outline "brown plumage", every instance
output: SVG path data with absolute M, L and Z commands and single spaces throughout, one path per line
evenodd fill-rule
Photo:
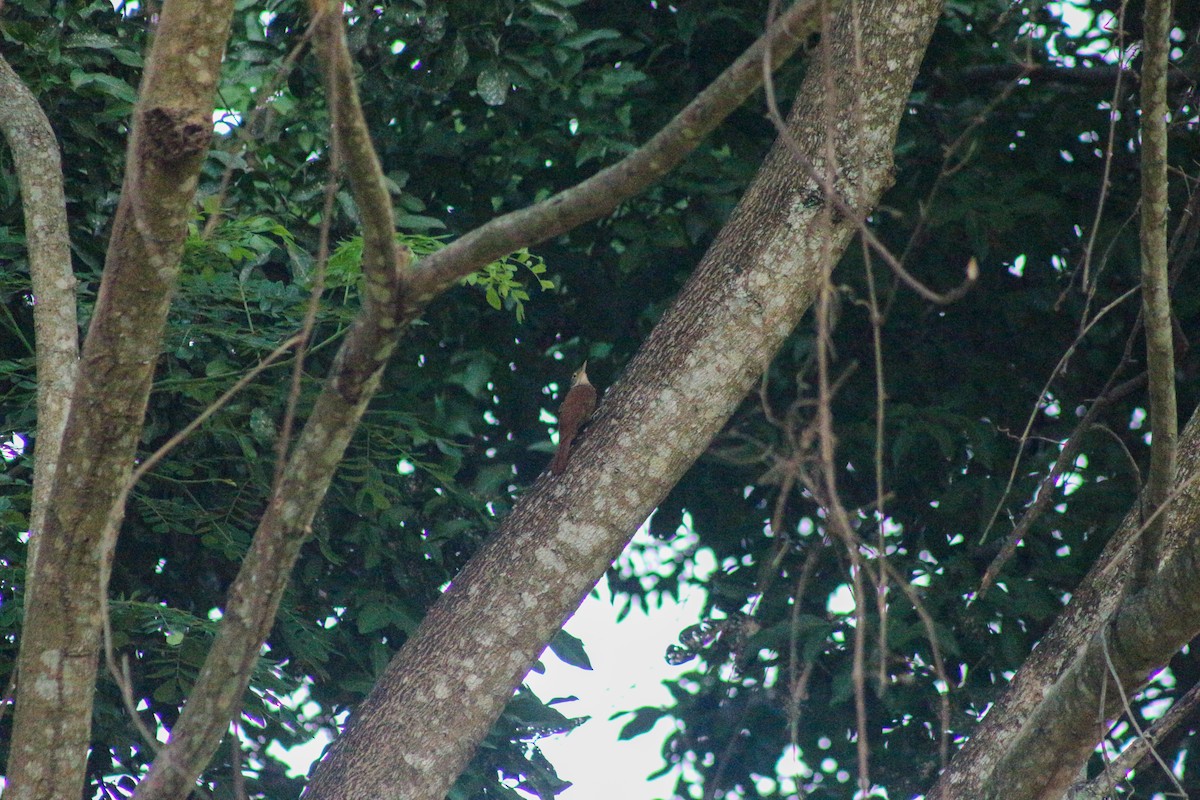
M 572 444 L 581 427 L 594 411 L 597 401 L 597 392 L 587 379 L 586 362 L 574 373 L 571 387 L 558 410 L 558 420 L 559 436 L 558 448 L 550 465 L 551 474 L 561 474 L 569 461 Z

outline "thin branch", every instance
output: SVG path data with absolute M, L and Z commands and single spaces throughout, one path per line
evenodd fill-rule
M 17 685 L 17 672 L 16 665 L 13 663 L 9 681 L 2 695 L 0 695 L 0 721 L 1 723 L 8 709 L 15 701 L 15 693 Z
M 971 141 L 971 136 L 976 130 L 987 122 L 995 110 L 1005 103 L 1021 84 L 1021 80 L 1029 73 L 1029 69 L 1023 69 L 1015 73 L 1001 92 L 989 101 L 987 105 L 971 118 L 969 123 L 949 146 L 944 149 L 942 164 L 938 174 L 920 206 L 918 220 L 899 259 L 902 265 L 908 263 L 912 254 L 924 240 L 933 206 L 947 180 L 959 172 L 968 164 L 976 148 L 972 148 L 952 165 L 951 161 Z
M 235 800 L 249 800 L 242 761 L 243 756 L 242 751 L 241 736 L 242 728 L 237 716 L 231 724 L 230 737 L 231 781 Z
M 344 145 L 339 138 L 339 126 L 331 125 L 329 174 L 325 183 L 316 263 L 302 327 L 301 338 L 292 372 L 290 389 L 276 447 L 276 460 L 271 493 L 277 492 L 283 478 L 297 409 L 301 394 L 304 365 L 324 290 L 330 247 L 330 234 L 335 199 L 342 167 Z M 340 112 L 338 106 L 341 101 L 332 80 L 327 78 L 327 102 L 331 119 L 338 119 Z M 315 22 L 308 26 L 305 39 L 309 38 L 315 29 Z
M 706 777 L 702 800 L 715 800 L 726 770 L 731 761 L 738 744 L 748 742 L 749 738 L 742 735 L 743 727 L 751 709 L 751 705 L 747 704 L 740 709 L 731 727 L 733 734 L 728 738 L 712 772 L 711 777 Z
M 1000 550 L 990 563 L 976 593 L 976 598 L 983 598 L 997 579 L 998 575 L 1028 533 L 1033 524 L 1050 507 L 1056 496 L 1056 489 L 1063 474 L 1073 466 L 1082 446 L 1083 436 L 1091 430 L 1101 412 L 1108 409 L 1113 403 L 1141 385 L 1142 381 L 1125 382 L 1117 388 L 1124 391 L 1113 391 L 1113 385 L 1117 376 L 1115 371 L 1095 402 L 1094 401 L 1061 448 L 1055 463 L 1038 486 L 1033 503 L 1027 508 Z M 1123 362 L 1117 369 L 1123 369 Z
M 1038 413 L 1053 381 L 1065 370 L 1067 364 L 1087 334 L 1102 318 L 1138 291 L 1139 287 L 1133 287 L 1111 302 L 1097 313 L 1095 317 L 1087 324 L 1060 358 L 1045 383 L 1030 413 L 1018 442 L 1018 452 L 1013 462 L 1008 480 L 1004 490 L 980 536 L 980 543 L 985 542 L 1008 497 L 1015 482 L 1017 472 L 1019 468 L 1021 453 L 1028 439 Z
M 799 737 L 800 705 L 807 697 L 807 687 L 813 670 L 818 662 L 815 658 L 800 669 L 799 637 L 800 617 L 803 597 L 825 547 L 825 540 L 822 536 L 822 541 L 811 545 L 793 589 L 792 593 L 793 603 L 789 623 L 789 643 L 788 682 L 789 690 L 788 717 L 789 737 L 793 746 L 799 749 Z
M 875 442 L 873 461 L 876 495 L 875 517 L 877 521 L 877 556 L 885 566 L 879 573 L 879 581 L 876 587 L 877 613 L 879 617 L 878 644 L 879 656 L 879 685 L 881 694 L 887 686 L 887 656 L 888 612 L 887 601 L 889 574 L 886 568 L 887 560 L 884 465 L 884 447 L 886 432 L 886 415 L 887 401 L 882 342 L 883 319 L 879 307 L 869 248 L 860 237 L 868 294 L 868 308 L 871 325 L 875 384 Z
M 100 593 L 101 607 L 104 632 L 104 655 L 106 667 L 118 688 L 120 696 L 132 723 L 147 746 L 155 753 L 159 752 L 161 744 L 143 721 L 138 711 L 133 689 L 132 679 L 127 657 L 119 664 L 112 643 L 112 634 L 107 591 Z
M 1170 282 L 1172 287 L 1176 284 L 1184 265 L 1190 261 L 1200 235 L 1200 192 L 1194 184 L 1190 187 L 1190 198 L 1181 215 L 1171 240 L 1169 251 L 1169 258 L 1171 266 Z M 1184 183 L 1188 185 L 1186 177 Z
M 175 434 L 139 465 L 130 476 L 117 502 L 113 504 L 107 527 L 115 530 L 120 524 L 120 518 L 132 488 L 165 457 L 238 394 L 243 389 L 299 341 L 301 335 L 297 334 L 288 339 L 239 380 L 186 426 Z M 159 752 L 160 744 L 141 719 L 137 709 L 127 659 L 119 664 L 114 650 L 107 592 L 102 586 L 99 592 L 105 664 L 119 691 L 126 710 L 138 731 L 153 752 Z
M 1115 84 L 1109 110 L 1109 123 L 1104 158 L 1101 186 L 1094 217 L 1087 243 L 1084 250 L 1082 268 L 1082 284 L 1084 292 L 1090 296 L 1090 264 L 1103 213 L 1111 183 L 1110 177 L 1113 159 L 1116 125 L 1119 118 L 1118 108 L 1123 89 L 1122 78 L 1127 72 L 1124 64 L 1118 63 L 1115 78 Z M 1121 52 L 1125 32 L 1124 17 L 1128 1 L 1124 0 L 1120 6 L 1117 25 L 1118 48 Z
M 940 765 L 944 770 L 949 761 L 950 714 L 949 694 L 953 686 L 948 675 L 938 639 L 935 622 L 915 588 L 896 569 L 891 562 L 883 561 L 881 566 L 905 595 L 920 619 L 928 641 L 934 663 L 934 673 L 944 688 L 939 694 L 939 755 Z
M 1142 272 L 1142 299 L 1149 379 L 1149 414 L 1153 435 L 1145 495 L 1149 509 L 1157 508 L 1169 494 L 1175 481 L 1178 434 L 1178 419 L 1175 390 L 1175 368 L 1169 287 L 1167 231 L 1168 221 L 1167 124 L 1169 112 L 1167 101 L 1167 69 L 1170 46 L 1171 0 L 1148 0 L 1145 6 L 1141 102 L 1141 211 L 1140 232 Z M 1162 525 L 1149 527 L 1144 536 L 1136 586 L 1144 585 L 1161 563 L 1163 552 Z
M 1126 79 L 1137 82 L 1141 77 L 1125 63 L 1070 67 L 1042 64 L 1019 63 L 980 65 L 966 68 L 960 72 L 941 79 L 942 84 L 950 84 L 953 77 L 955 83 L 974 87 L 984 82 L 1026 79 L 1033 81 L 1056 83 L 1067 87 L 1078 86 L 1082 87 L 1107 86 Z M 1184 70 L 1173 70 L 1169 77 L 1169 88 L 1174 89 L 1186 88 L 1194 82 Z M 1119 42 L 1116 49 L 1121 49 Z
M 818 388 L 817 423 L 822 488 L 830 527 L 846 549 L 849 560 L 855 607 L 855 628 L 852 649 L 851 678 L 855 697 L 857 765 L 859 790 L 864 794 L 870 790 L 869 765 L 869 735 L 866 710 L 865 651 L 867 631 L 867 613 L 863 565 L 857 539 L 837 489 L 836 442 L 833 426 L 830 356 L 832 327 L 832 305 L 835 293 L 831 278 L 836 262 L 833 251 L 834 205 L 826 202 L 820 211 L 818 232 L 821 238 L 820 265 L 820 281 L 816 309 Z M 824 134 L 822 145 L 825 173 L 819 176 L 823 186 L 832 187 L 837 170 L 836 125 L 835 108 L 841 105 L 840 93 L 834 79 L 835 73 L 831 48 L 823 47 L 820 52 L 822 57 Z M 767 103 L 778 122 L 783 122 L 774 103 L 773 86 L 767 85 Z M 822 35 L 828 41 L 830 34 L 831 13 L 823 16 Z M 794 142 L 785 124 L 780 135 Z M 799 158 L 803 158 L 798 142 L 791 149 Z M 770 81 L 770 73 L 764 60 L 764 81 Z M 833 197 L 832 189 L 826 188 L 827 196 Z
M 124 501 L 132 487 L 175 448 L 185 440 L 262 373 L 302 340 L 303 332 L 290 337 L 278 346 L 257 365 L 248 371 L 218 398 L 214 401 L 186 426 L 171 437 L 153 453 L 141 462 L 131 475 L 126 485 L 125 493 L 119 505 L 123 507 Z
M 1147 742 L 1147 750 L 1164 773 L 1171 781 L 1182 797 L 1186 797 L 1187 793 L 1179 783 L 1173 772 L 1163 759 L 1156 748 L 1146 738 L 1146 733 L 1142 728 L 1130 703 L 1128 694 L 1122 684 L 1121 677 L 1114 662 L 1109 648 L 1108 633 L 1107 629 L 1102 629 L 1100 636 L 1104 659 L 1108 672 L 1105 682 L 1107 683 L 1107 677 L 1111 677 L 1117 690 L 1123 710 L 1136 734 L 1137 741 Z
M 235 134 L 244 152 L 252 146 L 255 132 L 266 126 L 259 121 L 265 116 L 269 116 L 273 109 L 272 102 L 277 89 L 289 75 L 310 41 L 314 28 L 309 25 L 272 76 L 255 94 L 255 105 L 242 123 L 235 128 Z M 223 214 L 222 209 L 235 168 L 236 161 L 230 158 L 224 171 L 217 191 L 215 208 L 207 220 L 201 234 L 203 238 L 209 237 L 221 221 Z
M 785 61 L 819 27 L 821 0 L 801 0 L 792 6 L 745 52 L 643 146 L 620 161 L 579 184 L 561 192 L 536 205 L 498 217 L 423 259 L 408 279 L 412 295 L 405 315 L 416 315 L 420 307 L 461 278 L 488 263 L 522 248 L 554 237 L 585 222 L 604 216 L 628 199 L 646 189 L 679 163 L 762 83 L 760 64 L 765 56 L 773 69 Z

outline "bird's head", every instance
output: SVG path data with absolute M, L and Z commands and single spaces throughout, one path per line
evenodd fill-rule
M 590 383 L 586 371 L 587 362 L 586 361 L 573 373 L 571 385 L 573 386 Z

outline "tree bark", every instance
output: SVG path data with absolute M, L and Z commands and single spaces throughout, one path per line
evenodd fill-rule
M 544 646 L 625 546 L 631 535 L 722 426 L 814 299 L 829 254 L 840 255 L 857 226 L 847 217 L 824 226 L 821 191 L 786 146 L 776 143 L 754 183 L 683 291 L 603 402 L 562 477 L 542 479 L 446 592 L 392 663 L 313 776 L 308 795 L 315 800 L 390 796 L 421 800 L 441 800 Z M 897 126 L 940 7 L 938 0 L 873 0 L 838 15 L 826 41 L 837 80 L 828 80 L 819 64 L 813 67 L 795 104 L 790 129 L 806 158 L 826 175 L 826 130 L 835 137 L 840 164 L 851 165 L 836 173 L 839 192 L 871 207 L 890 183 Z M 826 95 L 827 85 L 839 91 L 837 98 Z

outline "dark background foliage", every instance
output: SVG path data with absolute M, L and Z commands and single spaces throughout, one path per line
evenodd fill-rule
M 873 778 L 897 798 L 925 789 L 937 771 L 940 694 L 948 690 L 952 741 L 964 736 L 1015 671 L 1132 503 L 1146 458 L 1140 389 L 1114 402 L 1084 441 L 1085 459 L 986 597 L 966 602 L 1078 419 L 1117 369 L 1122 381 L 1142 372 L 1136 294 L 1095 324 L 1037 405 L 1054 368 L 1090 317 L 1137 283 L 1137 85 L 1127 76 L 1117 97 L 1111 182 L 1088 267 L 1096 291 L 1081 292 L 1083 261 L 1099 199 L 1114 80 L 1090 80 L 1115 38 L 1099 24 L 1071 37 L 1049 7 L 949 2 L 901 127 L 895 183 L 871 223 L 919 279 L 940 290 L 957 285 L 971 256 L 982 266 L 978 286 L 958 304 L 936 307 L 897 283 L 887 266 L 853 246 L 840 266 L 834 368 L 844 379 L 835 397 L 841 491 L 864 539 L 877 545 L 876 398 L 868 268 L 883 312 L 882 349 L 888 402 L 880 464 L 887 493 L 882 541 L 892 568 L 916 582 L 936 631 L 950 686 L 938 681 L 927 636 L 909 601 L 890 590 L 885 648 L 872 603 L 868 652 L 869 690 Z M 680 170 L 611 217 L 538 247 L 549 289 L 521 264 L 441 297 L 405 338 L 320 513 L 245 703 L 242 724 L 249 792 L 273 798 L 297 797 L 301 786 L 265 748 L 302 742 L 358 702 L 428 606 L 548 460 L 548 423 L 566 377 L 584 357 L 601 387 L 618 375 L 721 225 L 774 138 L 760 96 L 736 113 Z M 739 53 L 761 29 L 766 4 L 697 0 L 682 2 L 381 2 L 350 25 L 367 115 L 396 200 L 398 230 L 424 247 L 566 187 L 638 146 Z M 636 711 L 625 733 L 633 736 L 667 713 L 680 722 L 664 749 L 665 766 L 690 763 L 677 789 L 685 797 L 734 789 L 744 798 L 776 796 L 751 777 L 772 774 L 792 735 L 814 772 L 804 787 L 811 797 L 851 797 L 854 756 L 849 617 L 828 611 L 827 599 L 848 581 L 845 552 L 825 541 L 822 510 L 798 487 L 778 503 L 785 464 L 807 455 L 795 446 L 815 412 L 814 333 L 805 323 L 778 354 L 763 385 L 651 518 L 652 533 L 670 538 L 684 520 L 720 567 L 705 583 L 714 622 L 754 611 L 740 630 L 690 639 L 698 657 L 671 684 L 674 707 Z M 298 327 L 312 282 L 328 157 L 321 83 L 311 55 L 280 71 L 304 30 L 302 3 L 239 3 L 218 106 L 228 113 L 210 160 L 143 438 L 149 454 Z M 268 491 L 292 362 L 271 368 L 136 487 L 111 580 L 115 648 L 129 660 L 147 724 L 173 724 L 214 630 L 213 615 L 248 543 Z M 85 323 L 101 268 L 149 21 L 135 8 L 96 2 L 9 1 L 0 25 L 5 54 L 50 115 L 63 149 L 72 243 Z M 32 459 L 36 457 L 31 306 L 19 198 L 9 153 L 0 153 L 0 430 L 25 436 L 31 447 L 0 474 L 0 682 L 7 683 L 16 654 Z M 457 797 L 514 796 L 502 775 L 548 797 L 562 786 L 534 743 L 535 733 L 571 723 L 527 692 L 516 698 L 454 791 Z M 343 191 L 331 224 L 337 249 L 302 384 L 301 413 L 356 308 L 355 209 Z M 90 778 L 106 795 L 123 797 L 149 758 L 107 674 L 99 677 Z M 1195 158 L 1195 9 L 1179 7 L 1172 221 L 1187 206 Z M 1176 285 L 1181 409 L 1192 410 L 1198 295 L 1185 278 Z M 620 603 L 652 606 L 678 591 L 683 570 L 644 576 L 616 567 L 609 576 Z M 1200 672 L 1185 653 L 1140 704 L 1176 695 Z M 232 752 L 225 746 L 205 777 L 215 797 L 231 796 Z M 302 686 L 322 710 L 313 718 L 279 702 Z M 785 103 L 805 69 L 800 57 L 776 79 Z M 1016 64 L 1063 67 L 1014 83 Z M 803 596 L 791 595 L 808 558 L 817 559 Z M 1168 744 L 1187 756 L 1193 725 Z M 792 681 L 804 672 L 806 696 L 794 707 Z M 1161 790 L 1162 778 L 1145 774 L 1137 790 Z M 1128 37 L 1136 38 L 1140 7 L 1126 14 Z M 1174 269 L 1196 268 L 1186 247 Z

